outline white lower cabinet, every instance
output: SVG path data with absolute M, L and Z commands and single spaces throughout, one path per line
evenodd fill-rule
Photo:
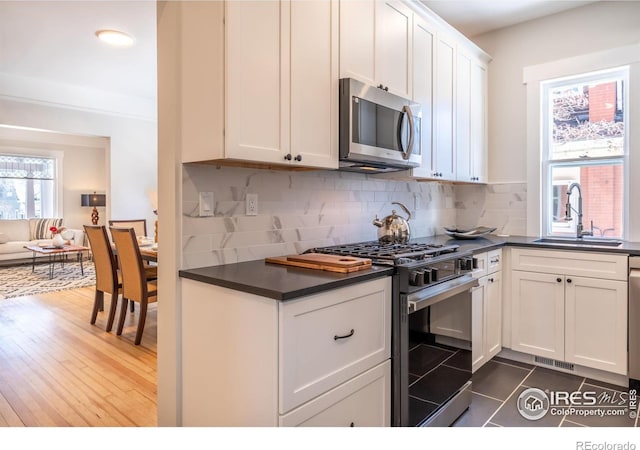
M 472 371 L 474 372 L 500 352 L 502 347 L 502 273 L 499 271 L 479 279 L 480 286 L 472 293 Z
M 548 250 L 512 249 L 513 261 L 511 297 L 512 319 L 512 349 L 517 351 L 623 375 L 627 374 L 627 256 L 586 252 L 569 252 Z M 601 278 L 597 278 L 599 267 Z
M 564 360 L 564 283 L 563 277 L 553 274 L 536 273 L 513 270 L 512 275 L 512 349 L 518 351 L 559 360 Z
M 627 371 L 627 282 L 576 277 L 566 278 L 565 293 L 565 360 L 572 363 L 626 375 Z
M 313 400 L 279 418 L 279 426 L 298 426 L 357 427 L 371 427 L 390 426 L 390 418 L 389 414 L 391 397 L 391 365 L 389 360 L 346 382 Z
M 346 426 L 390 426 L 391 278 L 385 277 L 287 301 L 280 301 L 188 279 L 181 279 L 182 297 L 182 426 Z

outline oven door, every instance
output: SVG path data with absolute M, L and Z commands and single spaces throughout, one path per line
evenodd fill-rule
M 407 295 L 400 295 L 400 303 L 407 314 L 395 323 L 394 338 L 397 342 L 393 349 L 398 351 L 394 372 L 394 387 L 393 422 L 395 426 L 449 426 L 469 407 L 471 399 L 471 289 L 478 285 L 478 281 L 469 274 Z

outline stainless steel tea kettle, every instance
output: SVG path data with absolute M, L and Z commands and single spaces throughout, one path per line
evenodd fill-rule
M 395 210 L 392 210 L 392 214 L 385 217 L 381 220 L 376 216 L 372 223 L 378 228 L 378 238 L 380 242 L 391 243 L 406 243 L 410 237 L 410 227 L 408 222 L 411 218 L 411 214 L 407 207 L 398 202 L 392 202 L 392 204 L 397 204 L 404 210 L 407 215 L 406 219 L 398 215 Z

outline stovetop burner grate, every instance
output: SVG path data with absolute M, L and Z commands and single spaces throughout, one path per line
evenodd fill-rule
M 428 243 L 381 243 L 377 241 L 370 241 L 360 243 L 314 248 L 308 252 L 342 255 L 347 255 L 356 257 L 369 258 L 376 262 L 396 265 L 401 264 L 407 260 L 421 260 L 435 257 L 443 254 L 455 252 L 459 245 L 448 245 Z

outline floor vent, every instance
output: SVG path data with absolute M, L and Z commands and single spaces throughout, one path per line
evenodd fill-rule
M 574 364 L 566 362 L 556 361 L 554 361 L 554 366 L 558 368 L 570 371 L 574 371 Z
M 536 364 L 541 364 L 554 367 L 561 369 L 570 371 L 574 371 L 574 364 L 555 360 L 548 358 L 543 357 L 535 356 L 534 360 Z
M 550 366 L 554 366 L 554 362 L 556 362 L 552 359 L 543 357 L 535 356 L 534 361 L 539 364 L 542 364 Z

